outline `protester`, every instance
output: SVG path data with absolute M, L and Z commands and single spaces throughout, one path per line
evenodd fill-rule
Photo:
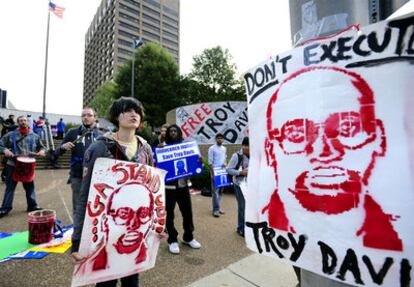
M 167 124 L 163 124 L 160 129 L 160 133 L 153 142 L 152 144 L 152 148 L 154 149 L 158 147 L 161 147 L 165 145 L 166 132 L 169 125 Z
M 28 126 L 28 119 L 24 116 L 17 117 L 18 126 L 18 130 L 12 131 L 6 134 L 0 141 L 0 153 L 3 153 L 6 158 L 8 158 L 7 162 L 5 175 L 6 179 L 6 188 L 5 193 L 0 211 L 0 217 L 6 216 L 12 209 L 12 205 L 15 191 L 17 185 L 16 176 L 13 177 L 14 173 L 18 174 L 20 173 L 19 166 L 16 166 L 16 161 L 22 156 L 26 157 L 31 156 L 45 156 L 45 150 L 38 136 L 32 132 L 30 130 Z M 27 207 L 28 212 L 41 209 L 36 202 L 35 193 L 35 187 L 33 178 L 29 181 L 22 182 L 26 193 Z
M 174 210 L 177 203 L 183 218 L 183 227 L 184 231 L 183 238 L 183 243 L 194 249 L 198 249 L 201 248 L 201 244 L 193 237 L 194 228 L 191 199 L 188 184 L 187 178 L 182 178 L 175 181 L 171 181 L 165 184 L 166 206 L 166 227 L 168 235 L 169 252 L 173 254 L 179 254 L 180 252 L 178 241 L 178 233 L 174 225 Z M 167 145 L 176 144 L 183 142 L 183 135 L 181 129 L 175 124 L 167 127 L 165 142 Z
M 35 125 L 34 120 L 31 115 L 32 114 L 27 114 L 28 126 L 31 131 L 35 131 L 34 130 Z
M 71 151 L 71 156 L 69 181 L 71 185 L 72 193 L 73 213 L 76 214 L 76 207 L 78 206 L 80 189 L 82 181 L 82 175 L 83 169 L 82 165 L 85 151 L 101 134 L 95 126 L 96 117 L 95 112 L 91 107 L 85 107 L 82 111 L 81 117 L 82 121 L 82 126 L 70 129 L 63 140 L 60 146 L 55 150 L 56 159 L 67 151 Z M 60 122 L 63 123 L 62 118 Z
M 237 201 L 238 209 L 238 217 L 237 228 L 236 230 L 238 234 L 244 237 L 245 215 L 245 200 L 243 194 L 241 190 L 240 185 L 247 180 L 249 160 L 249 138 L 245 137 L 242 141 L 242 147 L 239 152 L 235 152 L 232 156 L 229 163 L 227 167 L 227 172 L 233 176 L 233 184 Z
M 223 146 L 224 138 L 223 134 L 218 133 L 215 138 L 216 143 L 208 149 L 208 163 L 210 168 L 211 178 L 212 202 L 213 209 L 212 212 L 214 217 L 218 217 L 222 214 L 224 214 L 224 210 L 220 209 L 220 204 L 223 188 L 216 188 L 214 185 L 214 168 L 225 168 L 226 158 L 227 156 L 226 151 L 226 147 Z
M 44 117 L 40 116 L 39 116 L 38 120 L 35 123 L 34 128 L 34 132 L 38 135 L 40 139 L 43 139 L 43 129 L 45 125 L 45 121 Z
M 61 119 L 60 117 L 60 119 L 56 126 L 57 128 L 57 138 L 59 139 L 63 139 L 64 134 L 65 130 L 65 124 L 62 117 Z
M 12 114 L 11 113 L 5 121 L 4 120 L 3 126 L 4 130 L 3 128 L 2 135 L 3 135 L 7 133 L 16 129 L 17 127 L 15 120 L 14 121 L 15 116 Z
M 76 265 L 87 259 L 78 253 L 83 225 L 88 197 L 93 167 L 96 159 L 100 157 L 113 158 L 121 160 L 126 160 L 152 166 L 154 162 L 151 148 L 147 142 L 140 137 L 135 135 L 136 130 L 140 127 L 143 121 L 143 108 L 140 102 L 132 98 L 122 97 L 115 101 L 110 108 L 109 115 L 109 119 L 119 130 L 114 133 L 109 132 L 99 138 L 87 149 L 83 163 L 84 175 L 81 187 L 78 205 L 75 212 L 74 221 L 74 231 L 72 237 L 72 260 Z M 121 278 L 122 287 L 137 287 L 139 284 L 139 274 L 134 274 L 129 276 Z M 97 287 L 108 287 L 117 285 L 117 280 L 108 281 L 96 284 Z

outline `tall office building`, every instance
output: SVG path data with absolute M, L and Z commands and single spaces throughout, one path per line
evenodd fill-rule
M 117 69 L 131 58 L 134 53 L 133 45 L 134 39 L 142 39 L 146 42 L 154 42 L 159 44 L 164 48 L 179 62 L 179 0 L 102 0 L 102 1 L 86 34 L 85 41 L 84 80 L 83 104 L 88 105 L 94 97 L 97 89 L 106 81 L 112 79 Z

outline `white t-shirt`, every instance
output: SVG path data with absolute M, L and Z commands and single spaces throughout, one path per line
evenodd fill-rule
M 214 167 L 222 167 L 224 164 L 225 166 L 226 156 L 226 147 L 222 146 L 224 145 L 219 146 L 216 144 L 215 144 L 209 148 L 208 153 L 208 163 Z

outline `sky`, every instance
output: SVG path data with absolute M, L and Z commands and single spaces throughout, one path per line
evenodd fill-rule
M 219 46 L 229 49 L 240 75 L 270 56 L 284 52 L 291 49 L 289 11 L 288 0 L 258 0 L 254 1 L 238 0 L 180 0 L 180 74 L 188 74 L 191 70 L 193 56 L 198 55 L 205 49 Z M 8 98 L 18 110 L 42 111 L 47 18 L 48 10 L 48 0 L 10 0 L 0 2 L 0 89 L 7 90 Z M 66 7 L 62 20 L 51 14 L 46 101 L 46 113 L 76 115 L 80 114 L 82 106 L 83 83 L 84 37 L 101 0 L 54 0 L 55 4 Z

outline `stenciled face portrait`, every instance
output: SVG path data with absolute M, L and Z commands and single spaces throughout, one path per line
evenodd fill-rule
M 146 235 L 149 231 L 154 218 L 152 194 L 143 186 L 137 183 L 131 183 L 123 186 L 114 192 L 109 199 L 107 209 L 107 232 L 108 236 L 107 241 L 107 247 L 114 247 L 119 254 L 132 254 L 139 250 L 143 243 Z
M 385 138 L 382 122 L 375 117 L 374 96 L 373 92 L 365 81 L 356 74 L 343 70 L 331 68 L 309 70 L 299 73 L 281 85 L 270 101 L 267 112 L 269 139 L 272 148 L 267 150 L 268 156 L 273 159 L 275 174 L 278 180 L 278 192 L 290 192 L 305 210 L 312 212 L 322 212 L 326 214 L 339 214 L 359 206 L 361 201 L 361 195 L 364 191 L 364 186 L 368 185 L 370 173 L 375 166 L 375 158 L 385 153 Z M 304 91 L 296 87 L 309 87 Z

